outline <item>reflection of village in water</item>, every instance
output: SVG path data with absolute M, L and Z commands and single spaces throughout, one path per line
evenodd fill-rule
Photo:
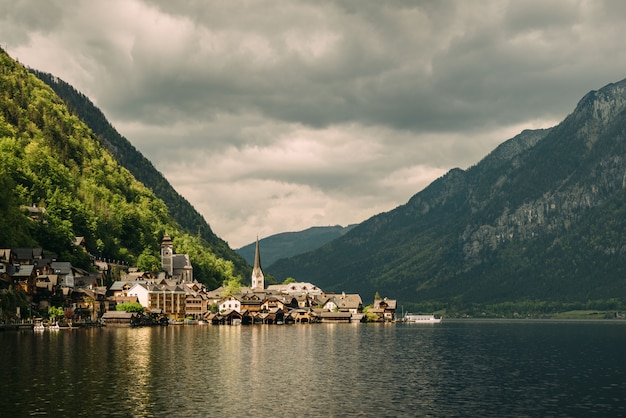
M 100 273 L 91 273 L 74 267 L 68 262 L 55 261 L 54 256 L 47 257 L 42 249 L 0 249 L 1 284 L 5 288 L 11 286 L 23 292 L 36 310 L 45 311 L 52 306 L 61 306 L 66 315 L 60 315 L 62 326 L 106 325 L 111 326 L 191 324 L 238 325 L 332 322 L 345 323 L 371 321 L 396 321 L 396 300 L 375 297 L 374 303 L 365 309 L 360 294 L 328 293 L 310 283 L 296 282 L 266 286 L 261 266 L 259 244 L 257 239 L 250 287 L 242 287 L 235 292 L 226 285 L 210 291 L 194 278 L 192 266 L 188 254 L 176 254 L 170 237 L 165 234 L 161 246 L 162 271 L 158 273 L 142 272 L 126 267 L 118 280 L 108 287 L 100 285 L 111 266 L 104 261 L 94 261 Z M 120 311 L 118 304 L 139 303 L 143 308 L 143 313 Z M 55 323 L 37 324 L 34 329 L 59 329 L 59 324 Z M 76 245 L 80 246 L 84 240 L 77 238 Z

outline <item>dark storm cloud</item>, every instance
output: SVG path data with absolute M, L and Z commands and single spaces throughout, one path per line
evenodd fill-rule
M 527 128 L 551 126 L 563 118 L 586 92 L 626 77 L 626 51 L 621 44 L 626 34 L 626 3 L 619 1 L 487 1 L 223 1 L 114 0 L 106 1 L 0 1 L 0 42 L 12 55 L 28 65 L 54 74 L 73 84 L 100 106 L 119 131 L 131 140 L 205 216 L 218 232 L 240 245 L 247 237 L 303 228 L 313 225 L 357 222 L 403 202 L 449 168 L 472 166 L 500 142 Z

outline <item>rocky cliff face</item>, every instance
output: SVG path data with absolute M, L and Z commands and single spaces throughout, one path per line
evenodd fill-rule
M 363 294 L 377 291 L 407 301 L 464 301 L 468 303 L 495 303 L 514 300 L 586 300 L 626 295 L 622 282 L 626 269 L 622 260 L 626 254 L 626 80 L 592 92 L 583 97 L 573 112 L 560 124 L 550 129 L 526 131 L 505 142 L 474 166 L 466 170 L 454 169 L 411 198 L 407 203 L 387 213 L 380 214 L 359 225 L 343 237 L 312 253 L 275 263 L 270 273 L 281 279 L 288 276 L 317 283 L 324 289 L 357 291 Z
M 585 216 L 587 210 L 602 204 L 618 191 L 626 188 L 626 160 L 624 132 L 626 101 L 626 82 L 622 81 L 589 93 L 579 103 L 575 111 L 559 126 L 549 131 L 528 131 L 500 146 L 474 169 L 480 171 L 501 170 L 496 180 L 491 185 L 491 194 L 497 196 L 495 190 L 509 187 L 509 176 L 527 176 L 527 167 L 535 168 L 540 161 L 542 172 L 555 174 L 549 188 L 542 190 L 540 196 L 525 200 L 517 205 L 504 204 L 492 222 L 481 224 L 467 224 L 459 238 L 467 267 L 481 262 L 486 252 L 497 250 L 502 244 L 512 240 L 525 241 L 548 235 L 555 237 L 567 233 L 568 228 Z M 557 148 L 578 149 L 579 153 L 567 156 L 568 161 L 561 161 L 555 152 Z M 492 164 L 491 159 L 508 163 L 522 173 L 511 173 L 501 164 Z M 574 169 L 561 173 L 558 164 L 566 164 Z M 471 202 L 474 210 L 479 210 L 485 200 Z M 539 178 L 529 175 L 528 181 L 541 182 Z M 606 251 L 615 252 L 618 248 L 607 248 Z M 542 154 L 551 157 L 542 159 L 537 158 Z M 470 188 L 480 188 L 479 184 L 472 184 Z

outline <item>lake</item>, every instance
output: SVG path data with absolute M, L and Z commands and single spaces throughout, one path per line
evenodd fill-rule
M 339 324 L 224 326 L 177 326 L 146 328 L 103 328 L 38 332 L 28 331 L 0 331 L 0 358 L 2 362 L 0 417 L 28 416 L 215 417 L 367 417 L 371 416 L 488 417 L 557 417 L 626 416 L 626 321 L 509 321 L 445 320 L 440 324 Z

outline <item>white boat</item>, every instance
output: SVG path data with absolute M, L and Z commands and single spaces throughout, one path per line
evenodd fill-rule
M 47 328 L 44 325 L 42 320 L 38 318 L 37 320 L 36 318 L 34 323 L 33 330 L 35 331 L 43 331 Z
M 406 322 L 413 323 L 422 323 L 426 324 L 433 323 L 439 323 L 442 321 L 442 317 L 437 318 L 433 315 L 419 315 L 417 314 L 407 313 L 404 318 L 405 323 Z

